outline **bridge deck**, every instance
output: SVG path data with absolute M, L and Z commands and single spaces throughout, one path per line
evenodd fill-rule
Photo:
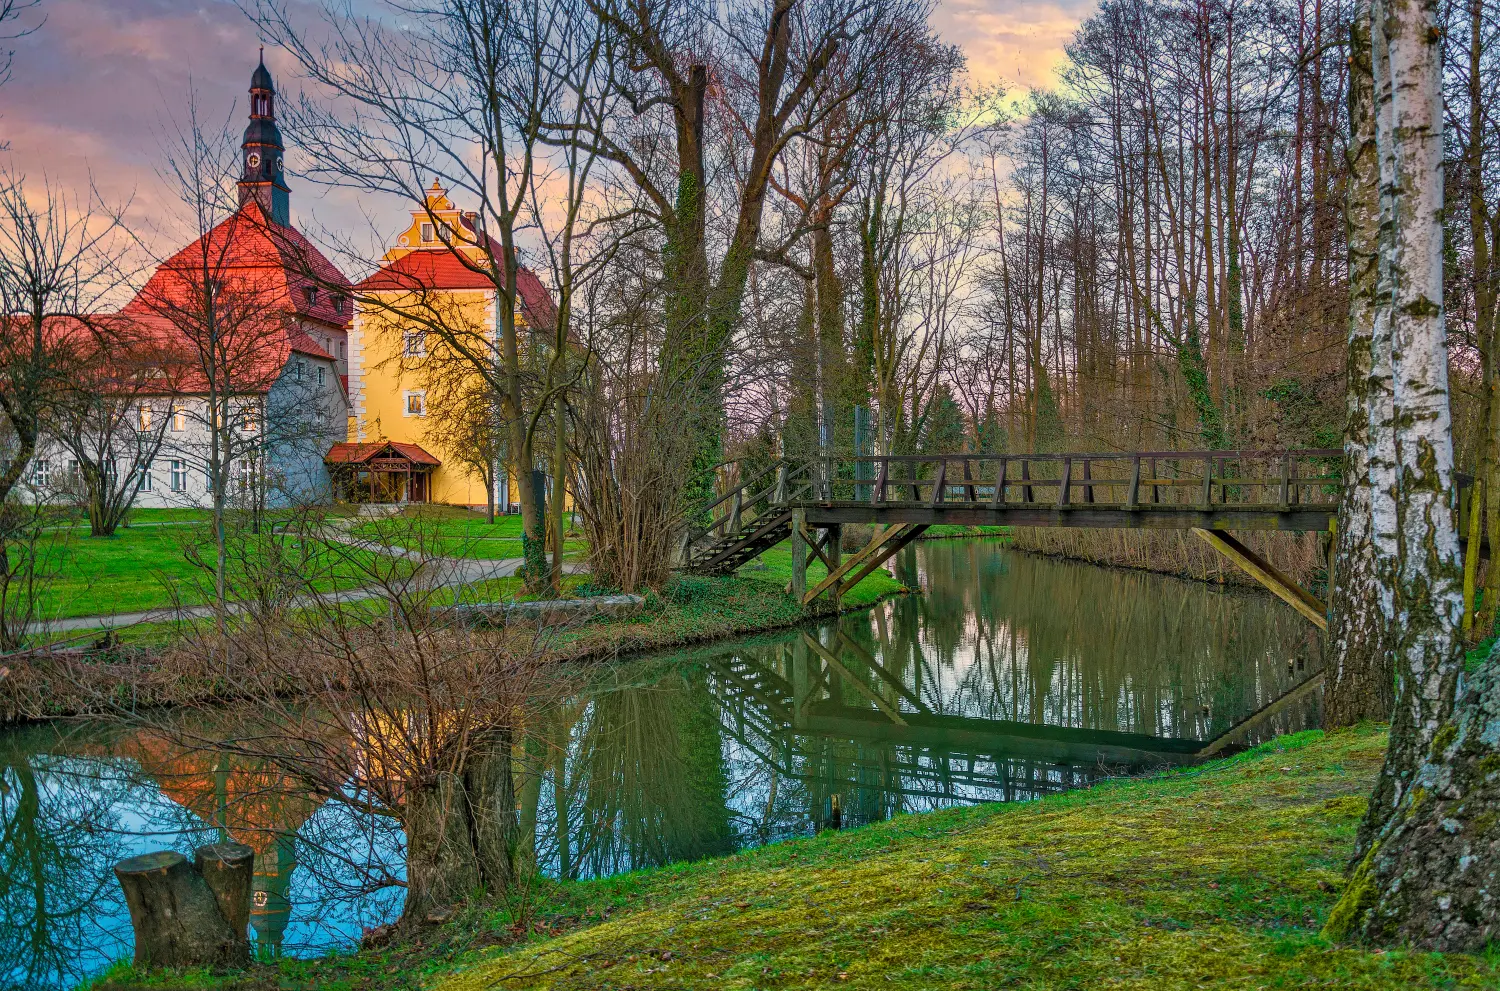
M 983 501 L 907 502 L 883 501 L 790 500 L 788 506 L 804 511 L 808 525 L 822 526 L 847 523 L 951 525 L 995 525 L 1090 528 L 1327 531 L 1338 510 L 1336 502 L 1287 508 L 1276 505 L 1224 505 L 1205 508 L 1193 505 L 1139 505 L 1132 508 L 1123 504 L 1083 503 L 1061 507 L 1043 504 L 1008 503 L 997 506 Z

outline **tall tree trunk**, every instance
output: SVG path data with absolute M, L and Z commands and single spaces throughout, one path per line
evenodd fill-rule
M 1382 229 L 1391 232 L 1382 247 L 1382 297 L 1390 307 L 1396 467 L 1395 520 L 1399 551 L 1394 585 L 1396 702 L 1387 756 L 1360 833 L 1360 852 L 1367 849 L 1403 798 L 1438 729 L 1451 713 L 1455 688 L 1461 668 L 1462 565 L 1452 506 L 1453 460 L 1443 299 L 1441 20 L 1437 0 L 1378 0 L 1373 4 L 1372 45 L 1376 101 L 1376 131 L 1385 196 Z
M 1350 301 L 1347 361 L 1348 393 L 1343 494 L 1340 506 L 1330 632 L 1331 656 L 1324 698 L 1324 724 L 1330 728 L 1389 718 L 1395 700 L 1390 660 L 1393 607 L 1385 581 L 1393 572 L 1396 550 L 1393 532 L 1377 530 L 1374 520 L 1395 520 L 1393 465 L 1371 457 L 1374 414 L 1391 405 L 1387 346 L 1378 372 L 1373 349 L 1378 296 L 1380 221 L 1379 165 L 1375 140 L 1369 9 L 1362 4 L 1350 29 L 1350 64 L 1348 172 L 1346 215 Z
M 1484 179 L 1485 158 L 1485 99 L 1481 57 L 1485 10 L 1485 0 L 1470 0 L 1470 37 L 1468 95 L 1469 102 L 1468 143 L 1465 156 L 1467 176 L 1469 216 L 1473 250 L 1475 339 L 1482 354 L 1482 417 L 1478 475 L 1482 480 L 1491 564 L 1487 572 L 1482 606 L 1476 621 L 1475 637 L 1483 638 L 1491 632 L 1500 603 L 1500 568 L 1495 564 L 1500 543 L 1500 373 L 1500 342 L 1496 338 L 1496 276 L 1493 253 L 1495 246 L 1490 236 L 1491 222 Z
M 403 925 L 420 924 L 432 911 L 462 901 L 480 887 L 482 874 L 474 843 L 469 797 L 461 775 L 443 771 L 434 781 L 415 784 L 406 795 L 403 822 L 407 840 L 407 891 L 401 920 Z

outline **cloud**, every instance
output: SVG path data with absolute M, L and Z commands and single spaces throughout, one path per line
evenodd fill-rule
M 225 121 L 236 134 L 245 119 L 248 81 L 260 44 L 255 26 L 233 0 L 46 0 L 43 27 L 17 42 L 13 77 L 0 94 L 0 145 L 9 144 L 8 159 L 18 170 L 83 194 L 93 185 L 113 204 L 130 203 L 129 219 L 147 230 L 182 229 L 170 219 L 179 208 L 161 175 L 171 134 L 186 120 L 190 91 L 197 103 L 200 119 L 213 129 Z M 1004 82 L 1013 89 L 1050 85 L 1067 41 L 1079 22 L 1095 10 L 1095 0 L 940 0 L 933 23 L 942 36 L 967 51 L 972 77 L 981 84 Z M 345 190 L 323 188 L 296 177 L 297 149 L 288 148 L 294 221 L 317 240 L 320 231 L 346 232 L 351 242 L 379 241 L 405 225 L 406 205 L 372 201 Z M 295 68 L 286 53 L 268 48 L 265 59 L 285 93 L 297 89 Z
M 948 42 L 960 45 L 968 56 L 971 76 L 977 84 L 1003 83 L 1009 88 L 1049 87 L 1056 82 L 1055 72 L 1065 57 L 1064 49 L 1079 24 L 1097 9 L 1096 0 L 940 0 L 933 19 L 934 27 Z

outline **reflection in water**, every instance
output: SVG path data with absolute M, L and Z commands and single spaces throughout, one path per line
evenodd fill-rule
M 593 876 L 712 855 L 838 824 L 851 825 L 961 802 L 1020 800 L 1084 785 L 1102 776 L 1188 762 L 1200 747 L 1275 701 L 1321 666 L 1313 628 L 1276 600 L 1153 576 L 1032 558 L 984 542 L 932 542 L 902 556 L 895 566 L 927 591 L 815 629 L 793 631 L 615 666 L 602 671 L 592 689 L 529 726 L 514 749 L 521 851 L 555 876 Z M 0 735 L 0 972 L 0 988 L 69 986 L 129 953 L 130 925 L 110 867 L 135 852 L 234 838 L 256 850 L 252 926 L 260 954 L 299 953 L 352 944 L 362 929 L 399 915 L 404 838 L 391 819 L 343 800 L 314 798 L 269 769 L 114 724 L 67 731 L 46 727 Z M 1249 741 L 1317 723 L 1314 694 L 1247 723 Z M 253 729 L 226 724 L 198 730 L 207 739 L 229 739 Z

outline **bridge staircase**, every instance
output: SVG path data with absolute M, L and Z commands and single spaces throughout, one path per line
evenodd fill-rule
M 697 517 L 714 519 L 709 525 L 691 527 L 685 532 L 679 555 L 679 567 L 684 572 L 703 575 L 729 574 L 791 536 L 793 515 L 788 503 L 805 498 L 813 492 L 813 485 L 806 467 L 782 461 L 735 487 L 699 511 Z

